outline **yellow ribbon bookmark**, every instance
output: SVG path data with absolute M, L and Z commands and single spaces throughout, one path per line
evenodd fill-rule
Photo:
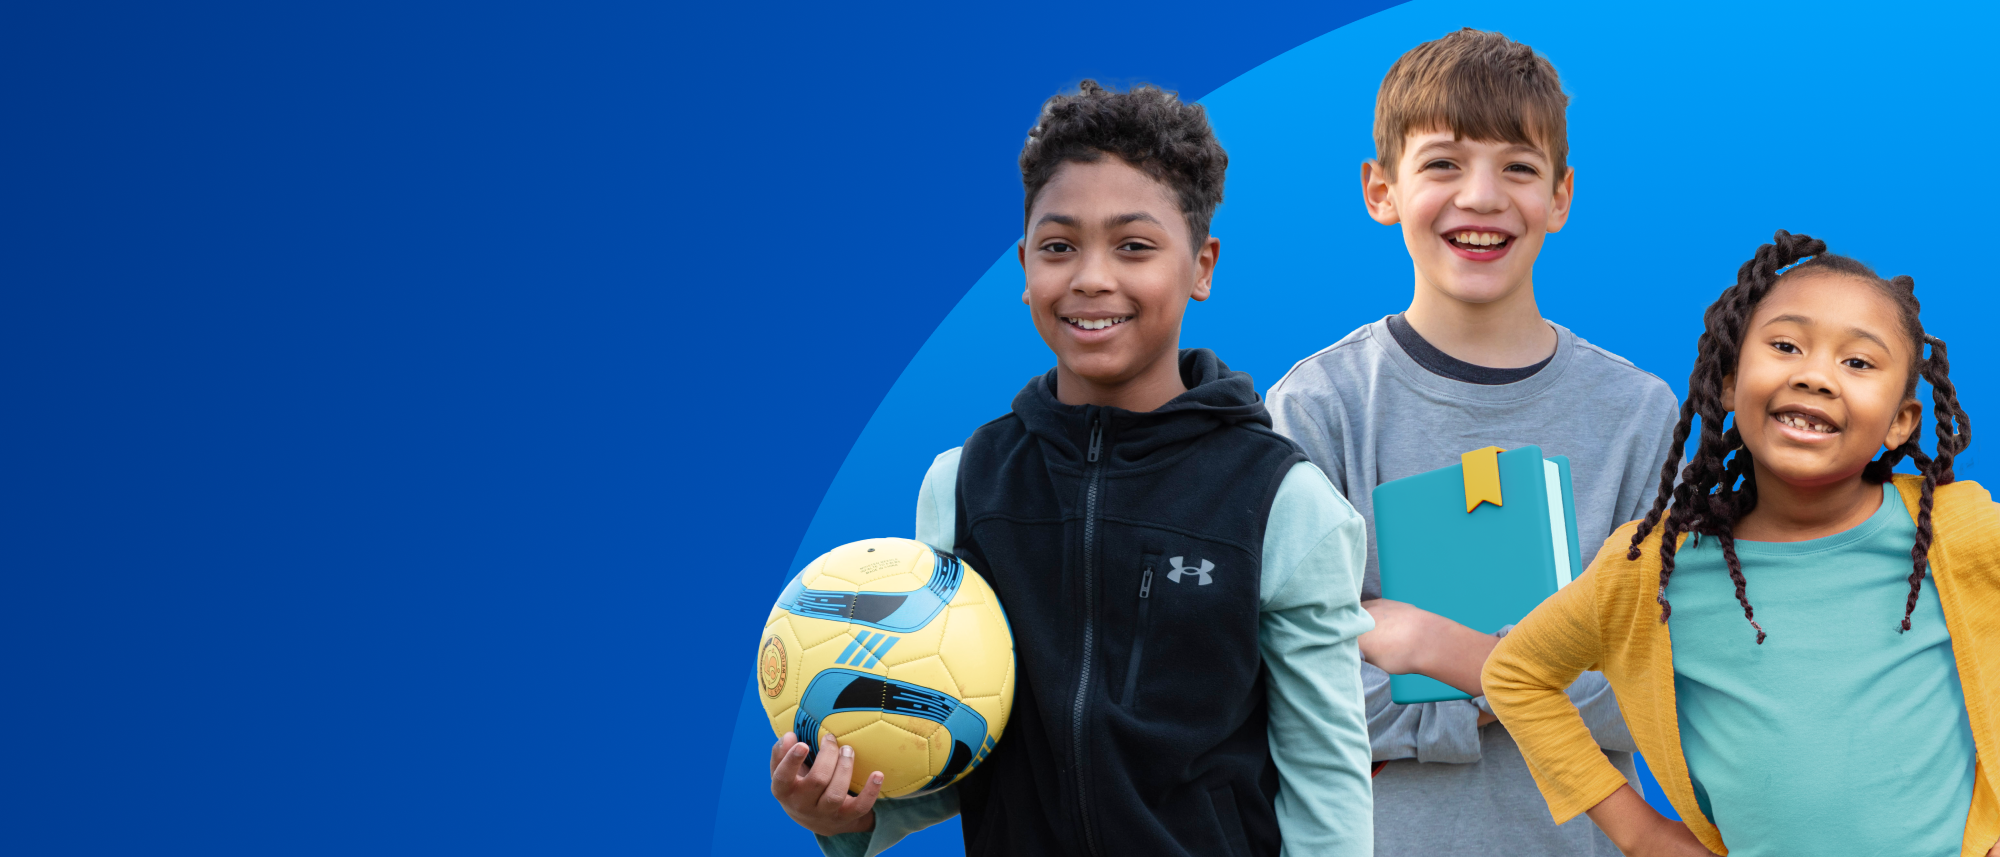
M 1502 495 L 1498 468 L 1497 455 L 1505 450 L 1495 446 L 1490 446 L 1461 454 L 1461 460 L 1467 513 L 1471 512 L 1482 502 L 1489 502 L 1498 507 L 1502 507 Z

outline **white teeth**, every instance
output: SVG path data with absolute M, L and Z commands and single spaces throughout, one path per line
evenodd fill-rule
M 1453 240 L 1461 244 L 1472 246 L 1489 246 L 1504 243 L 1505 237 L 1499 233 L 1487 232 L 1463 231 L 1453 235 Z
M 1064 317 L 1063 321 L 1085 330 L 1101 330 L 1129 320 L 1130 316 L 1105 319 L 1079 319 Z
M 1776 417 L 1780 422 L 1788 426 L 1817 433 L 1833 433 L 1834 429 L 1830 426 L 1799 414 L 1791 413 L 1785 413 Z

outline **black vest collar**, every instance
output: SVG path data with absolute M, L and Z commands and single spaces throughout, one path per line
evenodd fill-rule
M 1028 384 L 1013 400 L 1012 409 L 1032 435 L 1042 441 L 1052 463 L 1080 468 L 1085 464 L 1093 420 L 1103 422 L 1104 452 L 1112 464 L 1139 465 L 1229 424 L 1252 423 L 1270 428 L 1270 418 L 1247 373 L 1231 370 L 1209 349 L 1181 349 L 1178 364 L 1187 391 L 1152 412 L 1136 412 L 1114 407 L 1063 404 L 1055 397 L 1056 375 L 1055 369 Z

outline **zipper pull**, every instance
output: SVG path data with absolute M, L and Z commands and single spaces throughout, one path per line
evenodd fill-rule
M 1088 462 L 1097 462 L 1100 454 L 1102 429 L 1100 420 L 1093 420 L 1091 424 L 1091 431 L 1087 457 Z
M 1143 570 L 1141 587 L 1139 593 L 1139 598 L 1144 599 L 1149 598 L 1150 586 L 1152 581 L 1153 573 L 1151 567 L 1148 566 Z

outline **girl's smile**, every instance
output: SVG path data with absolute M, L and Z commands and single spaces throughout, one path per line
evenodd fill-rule
M 1818 409 L 1804 406 L 1792 405 L 1784 407 L 1770 415 L 1770 419 L 1778 423 L 1780 434 L 1795 442 L 1811 444 L 1831 441 L 1832 436 L 1841 432 L 1833 419 Z
M 1899 307 L 1879 287 L 1861 279 L 1833 274 L 1814 274 L 1783 279 L 1757 306 L 1746 327 L 1736 371 L 1724 379 L 1724 402 L 1733 412 L 1742 445 L 1752 456 L 1760 493 L 1769 501 L 1773 491 L 1834 501 L 1834 507 L 1847 507 L 1845 494 L 1871 498 L 1880 492 L 1858 477 L 1883 447 L 1899 448 L 1915 431 L 1921 412 L 1910 383 L 1916 347 L 1898 325 Z M 1756 539 L 1767 503 L 1761 501 L 1736 530 L 1739 537 Z M 1853 524 L 1847 518 L 1873 513 L 1873 501 L 1853 503 L 1850 512 L 1836 516 L 1840 527 Z
M 1670 450 L 1652 510 L 1632 533 L 1626 560 L 1638 560 L 1648 539 L 1657 532 L 1659 621 L 1668 622 L 1674 611 L 1666 593 L 1682 535 L 1715 533 L 1744 618 L 1764 643 L 1735 544 L 1746 542 L 1804 542 L 1850 531 L 1883 509 L 1886 481 L 1896 480 L 1916 525 L 1900 630 L 1909 631 L 1928 571 L 1935 490 L 1954 482 L 1953 462 L 1970 441 L 1969 419 L 1957 401 L 1944 341 L 1924 332 L 1912 277 L 1884 278 L 1859 260 L 1828 252 L 1824 241 L 1778 229 L 1706 312 L 1686 404 L 1673 437 L 1689 438 L 1696 418 L 1704 425 L 1698 448 L 1681 469 L 1681 452 Z M 1936 422 L 1935 453 L 1926 453 L 1914 436 L 1925 410 L 1914 397 L 1920 379 L 1931 382 Z M 1898 464 L 1914 464 L 1919 480 L 1893 473 Z

